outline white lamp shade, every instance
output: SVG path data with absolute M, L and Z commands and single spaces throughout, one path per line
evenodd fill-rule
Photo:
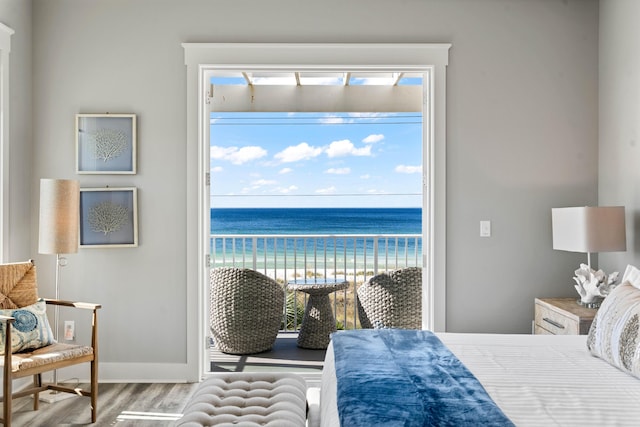
M 582 253 L 599 252 L 626 251 L 625 209 L 622 205 L 612 207 L 580 207 L 552 208 L 553 249 Z
M 79 217 L 79 182 L 75 180 L 41 179 L 40 184 L 39 240 L 39 254 L 55 254 L 76 253 L 78 249 Z

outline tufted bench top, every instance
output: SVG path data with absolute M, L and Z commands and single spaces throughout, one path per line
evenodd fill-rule
M 214 426 L 222 427 L 231 426 L 241 426 L 304 427 L 306 422 L 306 384 L 303 378 L 298 375 L 289 373 L 252 373 L 234 372 L 216 374 L 202 382 L 186 405 L 183 416 L 175 425 L 181 427 Z

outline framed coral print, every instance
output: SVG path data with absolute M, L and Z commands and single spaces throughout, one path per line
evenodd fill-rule
M 76 114 L 76 154 L 77 162 L 76 173 L 81 174 L 136 174 L 136 114 Z
M 138 247 L 137 206 L 137 189 L 133 187 L 125 187 L 121 188 L 80 188 L 80 219 L 79 246 L 85 248 L 124 247 Z

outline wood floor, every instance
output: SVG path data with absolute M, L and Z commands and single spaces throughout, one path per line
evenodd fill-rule
M 176 419 L 180 417 L 187 402 L 199 384 L 164 384 L 160 383 L 138 384 L 134 383 L 126 384 L 100 383 L 98 395 L 98 418 L 96 424 L 91 424 L 90 401 L 88 397 L 72 397 L 52 404 L 39 402 L 39 410 L 33 412 L 33 401 L 30 396 L 14 400 L 13 407 L 13 427 L 95 426 L 140 427 L 152 427 L 173 426 Z M 307 350 L 298 348 L 296 344 L 297 334 L 283 333 L 278 336 L 272 350 L 254 355 L 240 356 L 227 355 L 211 348 L 211 372 L 248 372 L 271 371 L 295 372 L 303 376 L 309 386 L 319 386 L 320 377 L 325 354 L 325 350 Z
M 96 424 L 91 424 L 90 399 L 86 397 L 74 397 L 53 403 L 40 402 L 38 411 L 33 411 L 33 401 L 31 397 L 25 397 L 14 400 L 13 417 L 13 427 L 90 426 L 107 426 L 130 427 L 137 426 L 150 427 L 171 426 L 179 418 L 186 403 L 199 384 L 121 384 L 105 383 L 99 384 L 98 403 L 98 418 Z

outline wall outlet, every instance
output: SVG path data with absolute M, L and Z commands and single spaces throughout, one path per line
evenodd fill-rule
M 75 338 L 75 322 L 73 321 L 65 321 L 64 324 L 64 340 L 69 341 L 73 341 Z

